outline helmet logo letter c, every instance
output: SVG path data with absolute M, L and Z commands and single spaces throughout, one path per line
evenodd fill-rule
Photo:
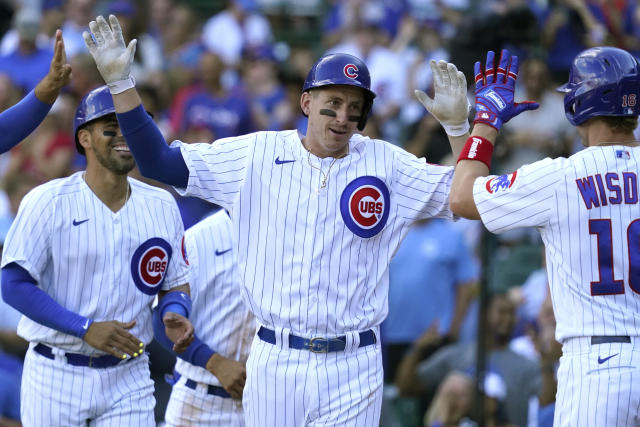
M 345 64 L 343 71 L 345 75 L 346 76 L 351 79 L 354 79 L 358 77 L 358 68 L 356 65 L 352 64 L 347 64 L 346 66 Z

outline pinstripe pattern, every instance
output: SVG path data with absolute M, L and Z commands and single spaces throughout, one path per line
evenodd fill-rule
M 42 289 L 65 308 L 96 321 L 115 320 L 126 322 L 135 319 L 138 323 L 129 331 L 147 344 L 152 340 L 151 307 L 154 297 L 141 292 L 134 283 L 131 267 L 133 254 L 142 243 L 153 237 L 160 237 L 171 244 L 173 256 L 167 267 L 162 289 L 167 290 L 188 282 L 188 269 L 181 256 L 181 242 L 184 231 L 175 200 L 168 192 L 129 178 L 131 197 L 119 211 L 114 213 L 103 204 L 84 182 L 81 171 L 69 177 L 49 182 L 33 189 L 23 200 L 5 243 L 2 266 L 15 262 L 27 270 Z M 34 425 L 50 425 L 41 417 L 50 413 L 79 420 L 92 418 L 95 425 L 153 425 L 153 390 L 145 357 L 120 367 L 99 370 L 85 367 L 74 367 L 30 352 L 29 361 L 25 366 L 22 393 L 22 415 Z M 18 334 L 32 343 L 43 342 L 59 351 L 98 355 L 103 354 L 80 339 L 43 326 L 23 316 L 18 326 Z M 85 424 L 62 420 L 52 425 L 83 425 Z M 71 401 L 73 395 L 84 402 Z M 104 399 L 116 399 L 106 403 Z M 78 405 L 92 405 L 83 408 Z
M 220 210 L 187 230 L 185 234 L 185 245 L 191 269 L 190 284 L 193 306 L 191 318 L 195 331 L 201 339 L 222 356 L 241 361 L 247 361 L 252 338 L 255 331 L 255 322 L 241 298 L 238 268 L 235 259 L 231 220 L 225 211 Z M 175 425 L 243 426 L 241 403 L 207 394 L 201 389 L 192 390 L 183 385 L 187 377 L 199 383 L 221 385 L 216 377 L 203 368 L 193 365 L 181 359 L 177 359 L 176 370 L 183 376 L 172 391 L 165 418 Z
M 415 220 L 434 216 L 452 218 L 447 202 L 453 168 L 431 165 L 386 142 L 354 134 L 349 143 L 349 155 L 339 159 L 321 158 L 307 154 L 296 131 L 260 132 L 235 138 L 222 139 L 210 144 L 178 144 L 190 172 L 187 189 L 176 189 L 182 194 L 202 197 L 231 211 L 244 299 L 259 323 L 273 329 L 281 338 L 284 330 L 303 337 L 331 337 L 378 327 L 388 312 L 388 264 L 409 227 Z M 247 365 L 247 382 L 243 399 L 247 426 L 347 425 L 352 426 L 372 426 L 378 423 L 382 394 L 382 369 L 379 344 L 339 354 L 318 355 L 264 343 L 255 339 Z M 377 177 L 389 193 L 387 223 L 370 238 L 359 237 L 345 222 L 341 206 L 341 196 L 350 183 L 365 177 Z M 327 187 L 319 189 L 322 176 L 317 167 L 328 174 Z
M 489 194 L 485 185 L 492 177 L 478 178 L 474 185 L 474 199 L 484 223 L 491 232 L 501 232 L 524 226 L 538 227 L 545 245 L 548 277 L 557 325 L 555 338 L 563 344 L 563 356 L 558 374 L 558 398 L 556 408 L 556 424 L 585 426 L 638 425 L 638 390 L 630 380 L 639 374 L 639 354 L 635 337 L 640 336 L 640 297 L 630 286 L 639 284 L 637 272 L 633 274 L 631 260 L 640 249 L 630 225 L 640 218 L 638 199 L 637 176 L 640 147 L 599 146 L 585 149 L 569 158 L 547 159 L 520 168 L 511 188 Z M 577 342 L 586 342 L 593 335 L 634 336 L 634 344 L 583 345 L 579 350 Z M 621 287 L 618 291 L 604 294 L 603 284 L 615 280 Z M 609 226 L 601 235 L 590 229 L 595 224 Z M 616 353 L 620 354 L 604 364 L 599 364 L 598 359 Z M 610 254 L 612 260 L 606 261 L 605 254 Z M 611 239 L 611 246 L 606 242 L 609 235 Z
M 94 369 L 69 365 L 62 357 L 51 360 L 36 353 L 30 349 L 27 353 L 23 372 L 21 392 L 21 417 L 24 427 L 39 426 L 87 426 L 87 420 L 91 420 L 90 426 L 112 427 L 127 426 L 155 426 L 153 388 L 148 365 L 148 358 L 145 354 L 136 359 L 114 367 L 103 369 Z

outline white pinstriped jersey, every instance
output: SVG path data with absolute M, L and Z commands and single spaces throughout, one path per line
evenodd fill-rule
M 233 138 L 222 139 L 210 144 L 179 144 L 190 173 L 187 189 L 179 190 L 184 194 L 198 196 L 227 208 L 231 212 L 245 300 L 260 323 L 266 326 L 290 329 L 292 333 L 304 336 L 334 336 L 350 331 L 362 331 L 379 325 L 387 315 L 388 285 L 388 264 L 409 227 L 417 218 L 452 217 L 447 203 L 453 168 L 432 165 L 386 142 L 355 134 L 349 142 L 349 155 L 339 159 L 319 158 L 307 153 L 296 131 L 277 132 L 260 132 Z M 327 177 L 325 188 L 319 188 L 325 173 Z
M 2 257 L 2 266 L 15 262 L 29 272 L 43 290 L 65 308 L 95 321 L 115 320 L 125 322 L 135 319 L 136 323 L 130 332 L 147 345 L 152 339 L 151 306 L 155 295 L 160 289 L 167 290 L 188 282 L 188 269 L 181 255 L 181 242 L 184 232 L 176 202 L 168 192 L 129 178 L 131 197 L 118 212 L 112 212 L 93 192 L 84 181 L 82 172 L 77 172 L 69 177 L 48 182 L 30 191 L 22 201 L 16 218 L 7 236 Z M 22 316 L 17 333 L 28 341 L 40 342 L 70 351 L 88 354 L 103 354 L 79 338 L 51 329 Z
M 191 319 L 198 337 L 220 355 L 236 360 L 246 362 L 251 344 L 256 328 L 255 320 L 242 300 L 240 292 L 240 278 L 233 244 L 231 220 L 225 210 L 221 210 L 188 229 L 185 234 L 185 247 L 191 271 L 190 286 L 193 305 Z M 181 374 L 195 381 L 209 384 L 220 385 L 218 379 L 208 371 L 178 358 L 176 362 L 176 370 Z
M 476 178 L 473 191 L 474 199 L 483 222 L 490 231 L 498 233 L 523 226 L 538 227 L 545 245 L 548 277 L 557 324 L 556 339 L 561 341 L 571 337 L 602 335 L 640 335 L 640 216 L 637 175 L 640 157 L 640 148 L 616 145 L 587 148 L 568 158 L 546 159 L 527 165 L 508 175 Z

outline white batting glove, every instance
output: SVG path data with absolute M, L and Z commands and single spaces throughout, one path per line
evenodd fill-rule
M 90 33 L 86 31 L 83 34 L 84 41 L 90 53 L 93 57 L 99 71 L 109 88 L 112 94 L 120 93 L 135 86 L 135 82 L 130 72 L 136 48 L 137 40 L 135 39 L 131 40 L 128 46 L 125 46 L 122 30 L 118 21 L 114 15 L 109 15 L 109 24 L 102 16 L 98 16 L 95 21 L 89 22 Z
M 458 71 L 455 65 L 442 60 L 438 61 L 431 60 L 430 65 L 432 70 L 434 81 L 434 99 L 430 98 L 426 93 L 420 90 L 414 90 L 415 95 L 431 115 L 438 120 L 449 136 L 460 136 L 469 131 L 468 115 L 471 106 L 467 97 L 467 85 L 464 73 Z

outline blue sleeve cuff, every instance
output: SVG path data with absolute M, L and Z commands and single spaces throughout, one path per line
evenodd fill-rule
M 168 310 L 182 315 L 187 318 L 189 317 L 192 305 L 190 297 L 187 293 L 178 291 L 170 291 L 159 300 L 158 307 L 161 319 Z

